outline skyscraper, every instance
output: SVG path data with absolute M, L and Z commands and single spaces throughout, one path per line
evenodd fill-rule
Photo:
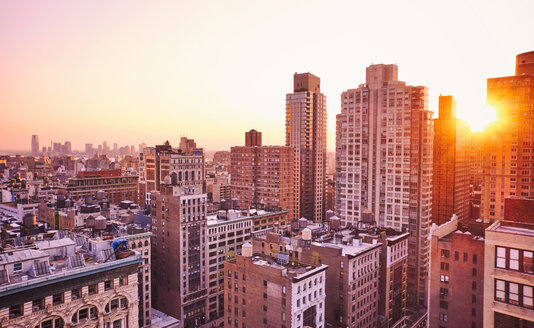
M 31 144 L 31 148 L 32 156 L 36 157 L 39 156 L 39 139 L 38 135 L 32 135 Z
M 295 213 L 296 217 L 303 217 L 315 221 L 322 221 L 324 214 L 324 194 L 326 175 L 326 131 L 327 127 L 326 96 L 320 92 L 320 78 L 310 73 L 294 74 L 294 92 L 286 95 L 286 146 L 294 147 L 295 163 L 294 173 L 295 179 L 295 201 L 300 213 Z
M 486 130 L 486 136 L 483 149 L 483 179 L 481 217 L 490 221 L 502 219 L 504 210 L 504 199 L 508 196 L 534 197 L 534 141 L 533 137 L 534 101 L 534 51 L 517 55 L 516 60 L 516 75 L 507 77 L 491 78 L 487 80 L 487 100 L 489 105 L 495 108 L 497 115 L 497 121 Z
M 398 81 L 398 66 L 385 64 L 367 66 L 366 73 L 366 83 L 342 93 L 341 98 L 342 108 L 341 113 L 337 115 L 336 130 L 336 211 L 343 225 L 356 224 L 365 210 L 374 212 L 374 220 L 378 226 L 398 230 L 406 230 L 410 232 L 408 262 L 408 305 L 424 305 L 427 291 L 428 253 L 428 235 L 431 212 L 432 192 L 432 158 L 433 128 L 432 113 L 428 109 L 428 88 L 420 86 L 409 86 L 404 82 Z
M 469 180 L 470 176 L 469 155 L 467 147 L 467 142 L 469 134 L 469 128 L 465 121 L 456 118 L 456 102 L 453 96 L 443 96 L 439 95 L 439 117 L 434 120 L 434 129 L 433 188 L 432 223 L 442 224 L 450 220 L 455 213 L 461 222 L 469 219 Z

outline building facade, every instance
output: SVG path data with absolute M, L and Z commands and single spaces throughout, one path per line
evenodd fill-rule
M 205 160 L 203 148 L 197 148 L 194 140 L 182 137 L 179 148 L 173 148 L 168 141 L 162 145 L 158 145 L 154 147 L 144 147 L 143 151 L 140 155 L 139 164 L 139 196 L 138 205 L 145 207 L 150 204 L 150 193 L 153 191 L 159 191 L 164 178 L 168 175 L 171 176 L 172 182 L 177 186 L 183 187 L 188 186 L 204 188 L 205 174 Z
M 231 148 L 231 179 L 232 197 L 237 199 L 240 208 L 248 208 L 261 206 L 266 207 L 277 207 L 289 211 L 291 219 L 299 212 L 295 198 L 294 151 L 292 147 L 280 146 L 261 146 L 261 136 L 256 136 L 259 132 L 252 130 L 247 133 L 247 143 L 254 146 L 239 146 Z
M 491 222 L 504 218 L 504 199 L 509 196 L 534 197 L 534 122 L 534 87 L 534 69 L 532 64 L 534 56 L 534 52 L 516 55 L 516 75 L 507 77 L 491 78 L 487 80 L 487 100 L 489 105 L 495 108 L 498 120 L 487 128 L 483 151 L 483 179 L 481 215 L 484 219 Z
M 398 81 L 398 67 L 394 65 L 370 65 L 366 71 L 366 83 L 342 93 L 341 98 L 342 105 L 341 113 L 337 115 L 336 132 L 336 214 L 340 219 L 342 225 L 355 225 L 365 210 L 373 211 L 376 226 L 410 231 L 408 265 L 408 305 L 426 306 L 428 264 L 428 235 L 432 201 L 433 137 L 433 127 L 432 114 L 428 109 L 428 88 L 420 86 L 409 86 L 404 82 Z
M 533 260 L 534 248 L 534 224 L 499 220 L 494 223 L 486 229 L 485 238 L 485 244 L 484 275 L 486 279 L 484 286 L 484 327 L 502 328 L 507 327 L 534 327 L 534 264 Z
M 224 263 L 225 290 L 224 296 L 228 303 L 225 307 L 225 325 L 237 327 L 290 327 L 294 328 L 307 326 L 319 328 L 325 327 L 324 309 L 325 303 L 325 275 L 326 265 L 320 265 L 315 267 L 293 264 L 260 254 L 253 254 L 252 246 L 248 243 L 243 245 L 243 255 Z
M 225 309 L 224 286 L 224 262 L 235 257 L 236 255 L 241 254 L 242 245 L 250 241 L 253 221 L 252 217 L 221 218 L 216 216 L 208 217 L 207 226 L 207 257 L 208 264 L 206 272 L 206 281 L 208 285 L 208 298 L 207 307 L 208 321 L 214 325 L 214 321 L 224 322 Z
M 484 228 L 481 223 L 472 223 L 471 229 L 466 225 L 462 226 L 457 217 L 453 217 L 451 220 L 439 226 L 434 224 L 431 230 L 431 244 L 429 303 L 429 327 L 466 327 L 479 328 L 483 327 L 484 287 Z
M 112 204 L 118 204 L 124 200 L 134 200 L 138 199 L 137 192 L 138 175 L 122 175 L 121 170 L 117 169 L 115 170 L 91 171 L 86 171 L 78 172 L 76 177 L 69 179 L 67 184 L 63 189 L 71 199 L 75 201 L 80 200 L 87 196 L 94 196 L 99 191 L 104 191 L 107 197 Z
M 200 187 L 182 187 L 172 184 L 171 178 L 167 175 L 160 191 L 151 193 L 151 203 L 150 208 L 152 237 L 152 306 L 158 310 L 181 320 L 184 327 L 195 327 L 206 323 L 206 298 L 207 294 L 206 273 L 206 194 L 202 193 Z
M 137 327 L 138 323 L 138 274 L 139 266 L 142 262 L 141 255 L 134 253 L 128 257 L 120 259 L 109 259 L 112 253 L 110 241 L 99 241 L 97 248 L 87 249 L 79 253 L 74 252 L 75 242 L 68 238 L 47 242 L 43 241 L 37 249 L 15 248 L 1 254 L 2 262 L 0 266 L 1 277 L 0 294 L 0 326 L 5 327 L 26 327 L 55 328 L 79 326 L 120 328 Z
M 469 217 L 470 169 L 468 147 L 469 127 L 465 121 L 456 118 L 456 100 L 451 96 L 445 96 L 439 95 L 439 117 L 434 120 L 433 171 L 433 191 L 432 214 L 432 222 L 438 225 L 449 221 L 454 213 L 460 221 L 467 221 Z
M 299 210 L 292 215 L 296 218 L 304 217 L 307 219 L 318 222 L 323 220 L 325 214 L 324 205 L 324 193 L 326 177 L 326 139 L 327 121 L 326 96 L 320 92 L 320 79 L 310 73 L 294 74 L 294 92 L 286 95 L 286 145 L 294 149 L 294 201 Z

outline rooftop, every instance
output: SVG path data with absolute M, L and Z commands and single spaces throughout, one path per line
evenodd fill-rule
M 534 224 L 530 223 L 515 222 L 511 221 L 507 221 L 501 220 L 503 221 L 497 221 L 489 227 L 487 229 L 488 231 L 492 231 L 511 234 L 525 235 L 530 236 L 534 236 Z
M 27 240 L 20 246 L 13 246 L 7 245 L 0 254 L 0 297 L 26 289 L 58 282 L 76 277 L 81 277 L 119 267 L 142 262 L 141 254 L 129 250 L 113 252 L 112 244 L 113 238 L 92 238 L 82 234 L 63 231 L 45 234 L 52 237 L 37 241 Z
M 313 266 L 302 264 L 296 261 L 288 262 L 289 258 L 280 257 L 276 258 L 264 254 L 258 253 L 254 253 L 251 259 L 253 264 L 268 267 L 282 271 L 282 274 L 297 280 L 307 277 L 308 275 L 317 273 L 324 270 L 328 267 L 327 265 Z

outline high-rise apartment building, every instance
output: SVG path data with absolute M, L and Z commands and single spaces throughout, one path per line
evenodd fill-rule
M 146 207 L 150 202 L 150 193 L 153 191 L 159 191 L 164 178 L 168 175 L 170 176 L 173 184 L 183 187 L 188 186 L 203 188 L 205 175 L 204 166 L 205 160 L 203 148 L 197 148 L 194 140 L 181 137 L 180 148 L 173 148 L 168 141 L 161 145 L 154 147 L 145 147 L 139 157 L 139 206 Z
M 470 171 L 468 147 L 469 127 L 465 121 L 456 118 L 456 100 L 451 96 L 443 96 L 439 95 L 439 117 L 434 120 L 433 175 L 432 222 L 438 225 L 449 221 L 454 213 L 460 221 L 465 221 L 469 219 L 469 200 L 470 184 L 469 186 Z
M 294 190 L 295 186 L 294 161 L 294 151 L 292 147 L 282 146 L 261 146 L 261 133 L 253 130 L 246 133 L 246 143 L 251 145 L 231 147 L 231 175 L 232 197 L 238 200 L 239 207 L 243 208 L 256 207 L 260 205 L 268 207 L 272 206 L 290 211 L 289 218 L 297 218 L 298 209 L 297 204 L 294 200 L 295 194 Z
M 206 297 L 207 293 L 206 276 L 206 194 L 202 193 L 202 186 L 180 186 L 167 175 L 161 185 L 160 192 L 151 192 L 151 229 L 153 234 L 152 245 L 152 303 L 154 308 L 169 315 L 181 319 L 184 327 L 196 327 L 206 323 Z
M 496 109 L 497 121 L 487 128 L 484 146 L 482 202 L 481 207 L 481 217 L 491 222 L 503 218 L 504 210 L 504 199 L 509 196 L 534 197 L 534 87 L 534 51 L 517 55 L 516 60 L 516 75 L 507 77 L 491 78 L 487 80 L 487 103 Z
M 484 284 L 484 226 L 482 222 L 471 222 L 462 224 L 456 216 L 449 221 L 440 225 L 433 225 L 431 231 L 431 253 L 429 281 L 430 285 L 428 306 L 429 314 L 429 327 L 466 327 L 483 328 Z
M 342 225 L 354 225 L 359 221 L 363 211 L 368 210 L 374 213 L 374 220 L 379 227 L 392 228 L 398 231 L 405 230 L 410 232 L 408 262 L 408 305 L 426 305 L 428 262 L 428 235 L 432 201 L 433 137 L 433 127 L 432 112 L 428 110 L 428 88 L 421 86 L 410 86 L 398 80 L 398 67 L 394 65 L 370 65 L 366 71 L 366 83 L 342 93 L 341 97 L 342 107 L 341 113 L 337 115 L 336 132 L 336 214 L 340 219 Z
M 39 156 L 39 139 L 38 135 L 32 135 L 31 142 L 31 150 L 32 156 L 36 157 Z
M 486 280 L 484 284 L 484 327 L 500 328 L 517 327 L 534 327 L 534 255 L 534 224 L 499 220 L 486 229 L 485 242 L 484 276 Z
M 310 73 L 294 74 L 294 92 L 286 95 L 286 145 L 294 148 L 295 164 L 294 168 L 295 202 L 299 209 L 293 216 L 302 217 L 315 221 L 322 221 L 324 216 L 324 193 L 326 177 L 326 135 L 327 125 L 326 96 L 320 92 L 320 78 Z

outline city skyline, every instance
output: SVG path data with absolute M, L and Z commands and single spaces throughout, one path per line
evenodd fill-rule
M 373 63 L 396 64 L 401 68 L 398 79 L 429 87 L 430 108 L 437 117 L 437 103 L 439 94 L 452 94 L 458 100 L 458 118 L 487 120 L 486 97 L 486 78 L 511 75 L 513 64 L 509 59 L 532 48 L 523 42 L 528 39 L 532 3 L 517 1 L 515 5 L 478 1 L 467 4 L 456 2 L 440 7 L 422 3 L 403 4 L 391 3 L 385 13 L 380 5 L 371 3 L 358 4 L 340 3 L 333 5 L 317 2 L 308 5 L 277 3 L 268 7 L 239 2 L 220 4 L 161 3 L 156 7 L 133 2 L 112 4 L 90 3 L 77 5 L 57 1 L 46 4 L 35 2 L 29 11 L 23 3 L 0 3 L 0 48 L 7 49 L 1 52 L 0 68 L 4 73 L 0 83 L 0 92 L 5 95 L 0 101 L 3 117 L 0 124 L 0 150 L 29 149 L 31 135 L 39 135 L 40 140 L 72 140 L 72 149 L 83 149 L 85 143 L 111 139 L 120 144 L 159 144 L 167 140 L 175 142 L 182 136 L 193 138 L 207 150 L 220 150 L 241 144 L 242 133 L 252 128 L 263 131 L 264 144 L 284 145 L 284 94 L 291 90 L 290 76 L 295 72 L 310 72 L 322 78 L 323 91 L 327 97 L 328 118 L 327 149 L 333 152 L 335 140 L 335 115 L 340 112 L 340 95 L 343 90 L 357 87 L 365 67 Z M 317 22 L 304 33 L 289 33 L 309 19 Z M 356 32 L 371 26 L 377 18 L 386 23 L 365 35 Z M 416 33 L 411 40 L 422 40 L 407 45 L 406 40 L 395 36 Z M 497 17 L 511 24 L 492 24 Z M 24 126 L 16 123 L 21 116 L 26 118 Z M 352 34 L 362 42 L 348 42 Z M 363 51 L 362 44 L 372 44 Z M 324 42 L 318 48 L 313 42 Z

